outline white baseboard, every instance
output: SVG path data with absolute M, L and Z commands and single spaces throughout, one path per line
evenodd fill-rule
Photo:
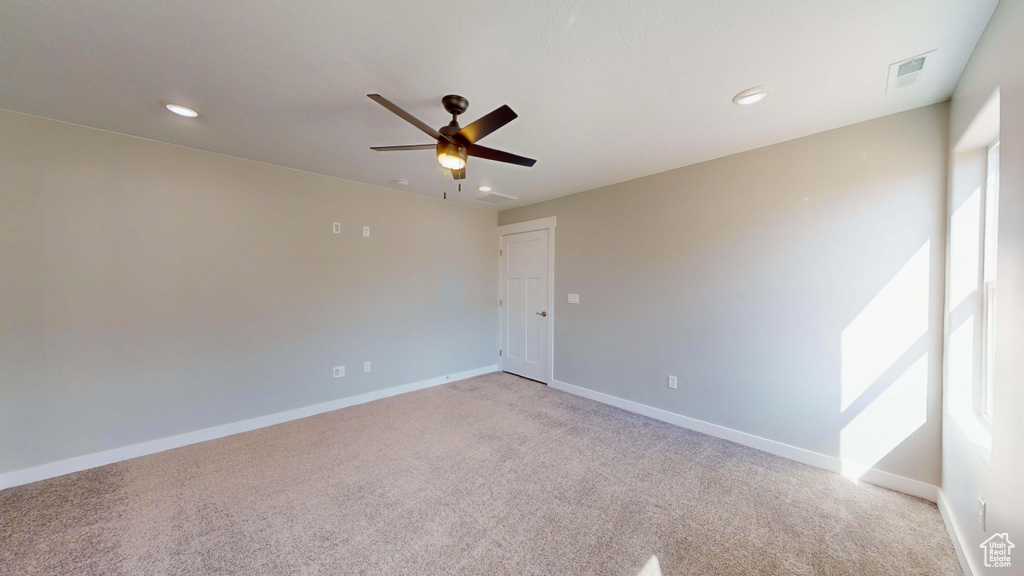
M 498 371 L 496 364 L 454 374 L 432 378 L 326 402 L 208 428 L 150 441 L 63 460 L 11 472 L 0 474 L 0 490 L 113 463 L 269 426 L 368 402 Z
M 842 464 L 840 459 L 761 437 L 642 404 L 553 379 L 550 387 L 655 419 L 730 441 L 829 471 L 840 473 Z M 870 469 L 858 479 L 865 482 L 936 502 L 938 495 L 938 487 L 927 483 L 875 469 Z
M 964 540 L 957 526 L 955 519 L 944 492 L 940 489 L 938 492 L 938 508 L 954 547 L 960 564 L 965 576 L 978 576 L 982 572 L 975 566 L 971 557 L 967 552 L 968 548 L 965 545 Z

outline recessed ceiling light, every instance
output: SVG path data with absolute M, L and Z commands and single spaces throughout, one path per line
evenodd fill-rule
M 768 92 L 767 88 L 763 87 L 755 87 L 742 91 L 733 98 L 733 102 L 740 105 L 748 105 L 756 103 L 762 100 L 767 96 Z
M 191 108 L 182 105 L 171 103 L 165 104 L 165 106 L 168 110 L 174 113 L 185 117 L 194 118 L 198 116 L 198 112 Z
M 484 192 L 489 192 L 493 189 L 489 186 L 480 186 L 478 189 L 479 191 Z

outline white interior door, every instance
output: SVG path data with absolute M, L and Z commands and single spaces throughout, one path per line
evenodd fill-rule
M 549 349 L 549 324 L 552 320 L 549 298 L 548 274 L 549 266 L 549 230 L 539 230 L 502 236 L 501 320 L 502 370 L 542 382 L 548 383 Z

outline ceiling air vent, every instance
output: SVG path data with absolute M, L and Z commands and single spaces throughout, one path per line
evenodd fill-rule
M 517 198 L 493 192 L 491 192 L 483 196 L 477 197 L 477 200 L 493 204 L 497 204 L 513 200 L 517 200 Z
M 932 50 L 923 54 L 908 59 L 893 63 L 889 67 L 889 72 L 886 91 L 887 93 L 906 88 L 912 86 L 921 82 L 927 58 L 936 50 Z

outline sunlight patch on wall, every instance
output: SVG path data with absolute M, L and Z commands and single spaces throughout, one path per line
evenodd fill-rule
M 928 364 L 928 354 L 924 353 L 919 359 L 840 431 L 841 474 L 854 479 L 860 477 L 927 421 Z
M 845 411 L 927 332 L 929 321 L 930 242 L 926 242 L 918 251 L 848 326 L 841 335 L 841 410 Z

